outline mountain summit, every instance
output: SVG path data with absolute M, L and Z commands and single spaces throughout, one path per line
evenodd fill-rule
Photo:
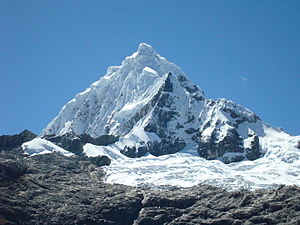
M 207 159 L 218 159 L 228 163 L 245 159 L 254 160 L 262 156 L 280 139 L 286 140 L 281 147 L 296 148 L 299 138 L 295 138 L 263 122 L 259 117 L 249 110 L 231 101 L 224 99 L 211 100 L 206 98 L 202 90 L 191 82 L 180 67 L 170 62 L 165 58 L 161 56 L 148 44 L 141 43 L 136 51 L 130 56 L 125 58 L 120 66 L 109 67 L 106 74 L 98 81 L 94 83 L 87 89 L 79 94 L 62 108 L 58 116 L 43 130 L 41 137 L 54 136 L 62 136 L 68 134 L 80 135 L 86 134 L 94 138 L 98 138 L 104 135 L 113 135 L 119 137 L 118 141 L 104 148 L 111 148 L 117 150 L 130 157 L 138 157 L 150 153 L 157 156 L 172 153 L 191 148 L 196 149 L 199 155 Z M 85 148 L 85 153 L 89 155 L 89 150 Z
M 138 47 L 137 52 L 140 55 L 151 55 L 155 56 L 156 54 L 156 52 L 152 46 L 146 43 L 140 43 Z

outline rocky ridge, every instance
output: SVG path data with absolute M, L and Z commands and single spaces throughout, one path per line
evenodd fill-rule
M 0 151 L 5 150 L 11 150 L 19 147 L 25 142 L 33 140 L 37 135 L 26 129 L 25 130 L 18 134 L 14 135 L 4 135 L 0 136 Z
M 103 183 L 104 175 L 102 168 L 102 164 L 98 164 L 85 157 L 66 157 L 56 154 L 49 154 L 26 157 L 18 150 L 0 153 L 0 224 L 74 224 L 125 225 L 129 224 L 140 225 L 173 225 L 200 224 L 207 225 L 228 224 L 232 225 L 245 224 L 300 224 L 300 188 L 295 186 L 282 186 L 276 190 L 240 191 L 227 192 L 221 189 L 207 185 L 195 186 L 191 188 L 177 188 L 156 190 L 144 188 L 138 188 L 115 184 L 114 185 Z

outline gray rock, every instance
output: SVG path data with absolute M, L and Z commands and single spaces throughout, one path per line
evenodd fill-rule
M 243 141 L 239 136 L 236 130 L 232 129 L 221 141 L 216 141 L 215 134 L 213 134 L 211 138 L 208 141 L 204 142 L 200 142 L 198 146 L 198 150 L 199 156 L 210 160 L 213 159 L 220 159 L 224 162 L 227 163 L 240 161 L 244 159 L 245 158 L 244 154 L 244 150 L 242 142 Z M 226 152 L 227 153 L 239 153 L 241 154 L 236 154 L 235 158 L 229 158 L 225 157 Z
M 245 157 L 250 160 L 255 160 L 259 158 L 260 156 L 261 158 L 262 153 L 260 152 L 259 139 L 257 135 L 255 135 L 254 134 L 253 139 L 251 142 L 251 148 L 245 148 L 245 155 L 246 153 Z
M 105 175 L 96 158 L 92 159 L 85 157 L 77 156 L 68 158 L 57 154 L 50 154 L 27 157 L 23 156 L 21 151 L 15 150 L 0 153 L 0 165 L 5 167 L 5 177 L 9 177 L 10 181 L 0 180 L 0 224 L 58 224 L 93 224 L 128 225 L 132 224 L 139 225 L 159 225 L 163 224 L 174 225 L 193 225 L 204 224 L 209 225 L 228 224 L 232 225 L 251 224 L 299 224 L 300 218 L 300 188 L 295 186 L 283 186 L 273 190 L 241 191 L 228 192 L 216 187 L 201 185 L 188 188 L 167 188 L 159 190 L 153 190 L 146 188 L 138 188 L 121 185 L 104 183 Z
M 2 183 L 6 181 L 12 181 L 18 178 L 26 172 L 26 166 L 22 163 L 21 162 L 17 163 L 11 160 L 6 160 L 8 161 L 0 161 L 0 183 Z

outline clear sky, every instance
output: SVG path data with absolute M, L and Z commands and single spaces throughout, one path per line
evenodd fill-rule
M 56 116 L 63 105 L 103 75 L 109 65 L 119 65 L 124 57 L 133 53 L 140 42 L 145 42 L 153 46 L 159 54 L 182 67 L 191 80 L 204 90 L 208 98 L 226 97 L 254 111 L 261 119 L 294 135 L 300 135 L 300 1 L 294 0 L 267 1 L 253 0 L 249 1 L 211 0 L 204 1 L 198 0 L 128 0 L 86 1 L 72 0 L 68 1 L 22 0 L 0 0 L 0 104 L 0 134 L 9 134 L 18 133 L 26 128 L 38 134 Z

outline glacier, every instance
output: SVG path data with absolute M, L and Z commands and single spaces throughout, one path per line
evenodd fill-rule
M 97 146 L 88 143 L 84 147 L 86 154 L 90 156 L 105 155 L 109 157 L 112 161 L 111 165 L 104 168 L 106 175 L 106 182 L 135 186 L 158 188 L 163 188 L 166 186 L 191 187 L 200 183 L 204 183 L 223 188 L 229 191 L 240 189 L 246 189 L 250 190 L 272 188 L 277 187 L 282 184 L 289 185 L 300 185 L 300 152 L 298 148 L 294 147 L 300 137 L 291 137 L 282 132 L 281 133 L 271 127 L 264 127 L 266 134 L 272 137 L 272 141 L 264 143 L 269 145 L 266 154 L 262 157 L 254 161 L 246 160 L 245 161 L 226 164 L 218 160 L 207 160 L 198 156 L 197 151 L 197 146 L 189 146 L 177 153 L 157 157 L 150 154 L 139 158 L 130 158 L 123 155 L 115 148 L 111 147 Z

